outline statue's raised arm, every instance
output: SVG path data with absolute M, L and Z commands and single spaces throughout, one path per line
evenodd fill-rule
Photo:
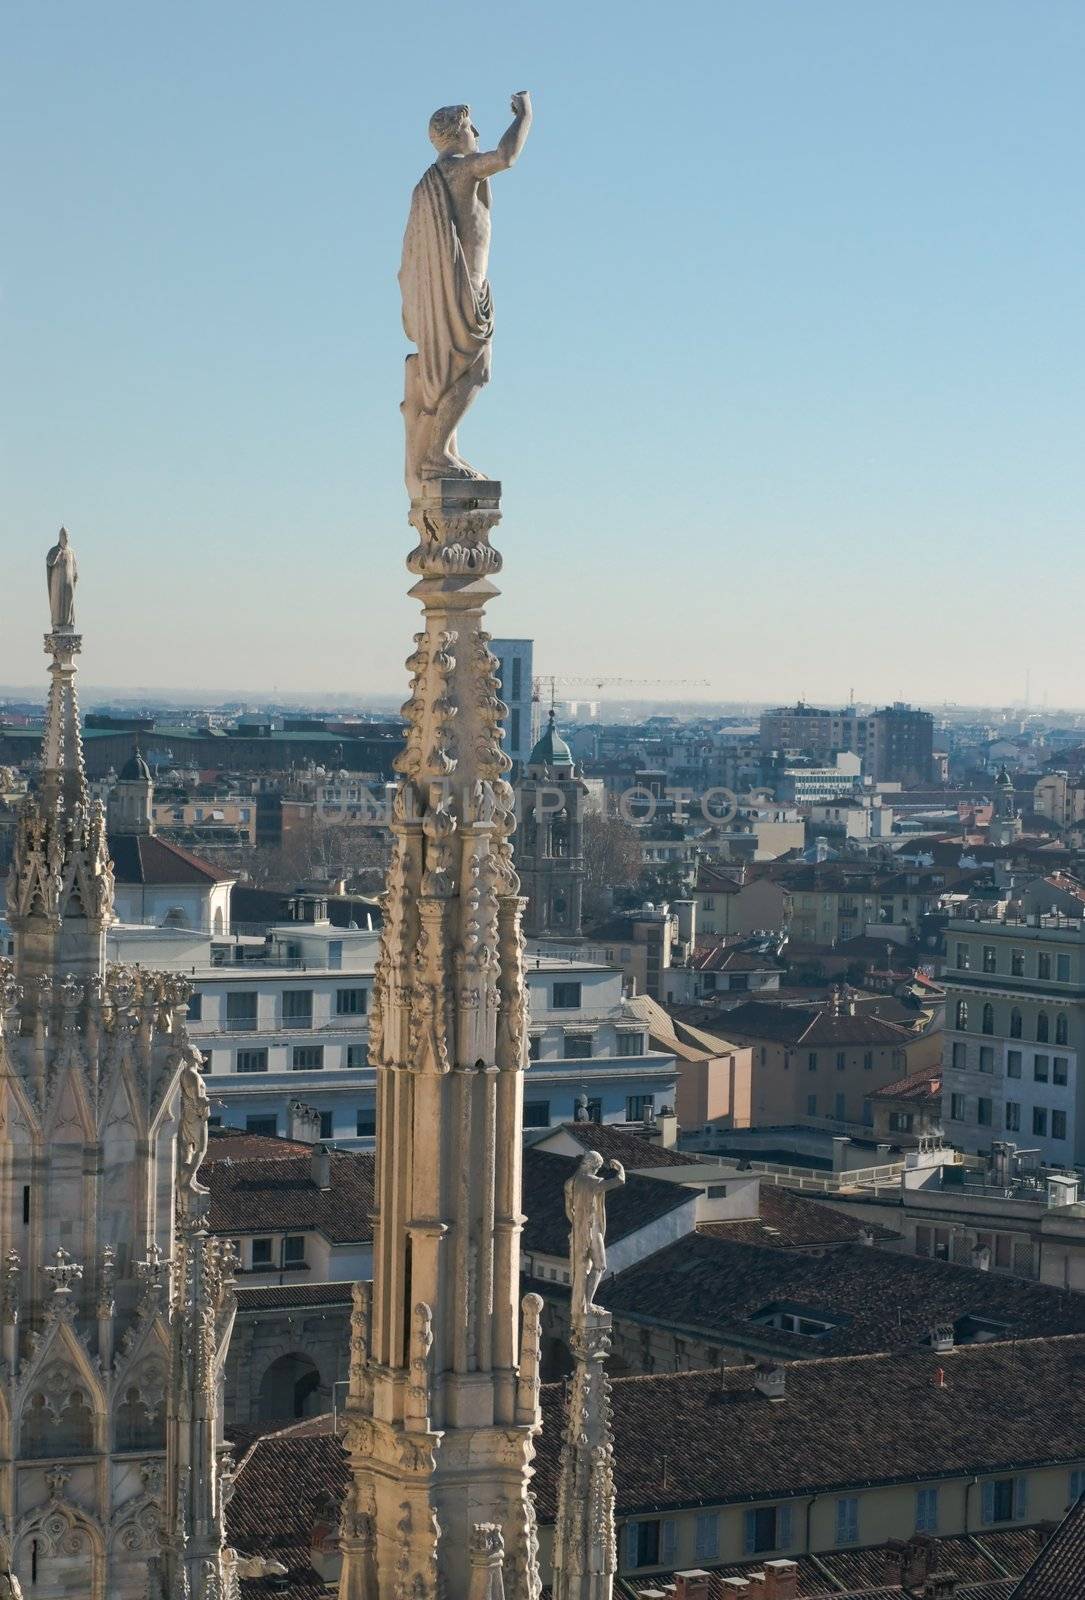
M 494 151 L 482 152 L 468 105 L 441 108 L 430 118 L 429 135 L 439 155 L 414 189 L 404 241 L 400 278 L 405 333 L 419 349 L 406 360 L 405 397 L 402 406 L 406 432 L 406 481 L 412 499 L 419 497 L 424 481 L 447 477 L 486 478 L 459 455 L 456 433 L 460 420 L 490 376 L 494 310 L 487 276 L 490 241 L 490 177 L 514 165 L 524 147 L 532 118 L 530 97 L 525 90 L 512 97 L 513 121 Z

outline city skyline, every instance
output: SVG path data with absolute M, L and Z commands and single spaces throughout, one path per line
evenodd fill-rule
M 509 91 L 530 86 L 539 114 L 522 185 L 503 190 L 493 280 L 502 323 L 493 384 L 465 427 L 469 455 L 501 464 L 507 481 L 504 538 L 518 553 L 493 614 L 495 632 L 535 637 L 539 662 L 572 674 L 637 672 L 709 679 L 708 699 L 845 703 L 852 686 L 879 702 L 1019 704 L 1029 667 L 1032 704 L 1076 701 L 1076 640 L 1050 614 L 1051 577 L 1071 591 L 1085 575 L 1080 548 L 1082 327 L 1077 309 L 1082 227 L 1074 197 L 1084 18 L 1071 4 L 1026 17 L 1010 5 L 911 8 L 907 18 L 843 3 L 767 16 L 695 3 L 667 23 L 639 5 L 585 16 L 559 5 L 544 19 L 494 18 L 483 42 L 435 7 L 401 19 L 332 3 L 304 30 L 286 6 L 191 7 L 183 26 L 125 3 L 90 18 L 26 8 L 9 21 L 10 202 L 2 317 L 8 375 L 0 443 L 7 494 L 0 515 L 5 571 L 0 680 L 33 683 L 43 608 L 39 553 L 65 521 L 83 565 L 78 607 L 88 681 L 312 695 L 337 683 L 358 697 L 399 694 L 410 614 L 395 553 L 410 548 L 401 480 L 401 337 L 395 276 L 406 194 L 430 156 L 424 126 L 434 104 L 466 97 L 488 142 L 505 127 Z M 369 63 L 412 60 L 422 25 L 448 46 L 404 78 Z

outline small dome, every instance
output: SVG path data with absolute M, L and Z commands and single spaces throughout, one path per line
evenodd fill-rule
M 134 753 L 125 764 L 119 775 L 119 781 L 140 781 L 148 783 L 152 781 L 150 770 L 138 746 Z
M 557 731 L 555 723 L 555 713 L 552 708 L 549 713 L 548 726 L 546 731 L 535 745 L 529 758 L 529 765 L 554 766 L 573 766 L 573 757 L 570 748 Z

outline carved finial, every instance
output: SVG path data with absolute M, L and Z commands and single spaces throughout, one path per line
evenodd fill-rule
M 61 1247 L 55 1253 L 53 1265 L 45 1267 L 44 1271 L 52 1283 L 54 1295 L 51 1311 L 55 1315 L 66 1318 L 74 1316 L 73 1288 L 83 1279 L 83 1266 L 72 1259 L 68 1252 Z

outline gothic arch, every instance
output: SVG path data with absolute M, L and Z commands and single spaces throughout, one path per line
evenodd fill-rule
M 20 1453 L 50 1455 L 100 1451 L 106 1448 L 108 1417 L 106 1399 L 101 1380 L 91 1364 L 86 1350 L 68 1322 L 61 1320 L 52 1325 L 20 1377 L 12 1431 Z M 25 1443 L 36 1444 L 40 1433 L 43 1444 L 57 1444 L 57 1430 L 64 1422 L 70 1429 L 74 1443 L 57 1449 L 25 1450 Z
M 262 1421 L 292 1421 L 313 1413 L 323 1385 L 319 1366 L 312 1353 L 292 1344 L 274 1354 L 263 1365 L 259 1381 L 254 1387 L 258 1419 Z
M 28 1594 L 37 1587 L 58 1589 L 66 1580 L 72 1591 L 86 1594 L 86 1600 L 104 1600 L 105 1542 L 98 1523 L 80 1509 L 57 1499 L 55 1495 L 46 1506 L 36 1508 L 21 1520 L 14 1543 L 15 1570 Z

